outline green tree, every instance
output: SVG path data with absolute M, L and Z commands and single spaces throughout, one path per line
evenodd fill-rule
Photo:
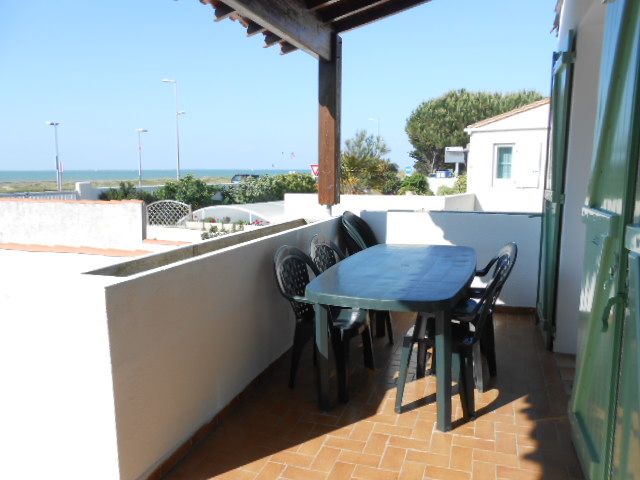
M 197 178 L 189 174 L 177 181 L 167 181 L 165 185 L 156 191 L 156 197 L 161 200 L 176 200 L 191 205 L 194 210 L 202 208 L 211 205 L 213 202 L 212 196 L 220 189 L 212 185 L 208 185 L 202 180 Z
M 420 173 L 429 174 L 444 167 L 444 148 L 448 146 L 464 146 L 469 143 L 469 135 L 463 131 L 465 127 L 479 121 L 514 109 L 544 98 L 540 93 L 533 91 L 521 91 L 510 93 L 471 92 L 462 89 L 447 92 L 441 96 L 424 102 L 412 112 L 407 120 L 405 130 L 414 149 L 409 155 L 416 160 L 415 167 Z
M 379 136 L 370 135 L 364 130 L 356 132 L 355 136 L 351 139 L 346 140 L 344 150 L 341 156 L 341 191 L 346 194 L 363 193 L 369 190 L 384 192 L 394 187 L 394 181 L 398 174 L 398 166 L 384 157 L 390 152 L 383 139 Z
M 412 192 L 419 195 L 433 195 L 433 193 L 430 189 L 426 176 L 418 172 L 415 172 L 410 176 L 405 177 L 402 182 L 398 192 L 400 194 L 404 194 L 408 192 Z

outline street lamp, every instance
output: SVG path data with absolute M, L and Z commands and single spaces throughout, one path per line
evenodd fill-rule
M 380 134 L 380 118 L 378 117 L 373 117 L 368 119 L 370 121 L 375 121 L 377 124 L 377 135 L 379 138 Z
M 46 124 L 54 127 L 55 152 L 56 177 L 57 190 L 60 191 L 62 190 L 62 177 L 61 164 L 59 159 L 58 142 L 57 128 L 60 124 L 60 122 L 52 121 L 47 121 Z
M 179 127 L 179 116 L 187 113 L 179 110 L 178 95 L 178 85 L 177 80 L 165 78 L 165 79 L 160 80 L 164 83 L 170 83 L 174 85 L 175 100 L 176 106 L 176 134 L 177 168 L 176 177 L 178 181 L 180 178 L 180 150 Z
M 142 151 L 141 134 L 149 132 L 148 131 L 148 130 L 143 128 L 139 128 L 135 130 L 138 134 L 138 142 L 139 164 L 139 170 L 138 174 L 139 180 L 138 184 L 140 188 L 142 185 Z

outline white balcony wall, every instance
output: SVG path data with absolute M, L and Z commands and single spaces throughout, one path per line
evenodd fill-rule
M 513 214 L 470 212 L 389 212 L 365 211 L 361 215 L 372 227 L 379 241 L 396 244 L 429 244 L 470 246 L 476 250 L 478 258 L 478 267 L 484 266 L 504 244 L 513 241 L 518 244 L 518 256 L 516 265 L 500 297 L 500 302 L 508 306 L 525 307 L 535 307 L 537 286 L 541 217 L 535 214 Z
M 53 478 L 109 480 L 118 479 L 118 460 L 108 333 L 105 315 L 104 282 L 111 279 L 79 275 L 77 268 L 72 275 L 69 270 L 97 260 L 84 256 L 80 259 L 72 255 L 52 261 L 51 254 L 1 251 L 3 273 L 0 277 L 0 374 L 2 389 L 0 416 L 2 453 L 2 478 L 16 480 Z
M 111 351 L 120 472 L 122 479 L 135 479 L 147 474 L 247 387 L 250 382 L 292 345 L 294 321 L 290 306 L 280 295 L 275 284 L 272 263 L 273 253 L 283 244 L 295 245 L 307 251 L 311 236 L 317 233 L 334 238 L 339 220 L 331 219 L 197 257 L 126 278 L 106 288 L 106 307 Z

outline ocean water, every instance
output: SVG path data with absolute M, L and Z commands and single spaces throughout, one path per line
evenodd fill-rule
M 68 170 L 63 173 L 63 182 L 114 180 L 129 180 L 133 181 L 138 179 L 138 170 Z M 256 169 L 255 169 L 181 169 L 181 176 L 191 174 L 197 177 L 225 177 L 230 179 L 236 173 L 248 173 L 262 175 L 268 174 L 273 175 L 292 172 L 310 173 L 309 170 Z M 0 182 L 28 182 L 55 181 L 56 177 L 55 170 L 49 171 L 0 171 Z M 143 180 L 160 179 L 175 179 L 176 171 L 172 170 L 143 170 Z

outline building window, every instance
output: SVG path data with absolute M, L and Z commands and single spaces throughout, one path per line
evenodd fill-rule
M 495 170 L 497 179 L 512 179 L 512 162 L 513 146 L 496 146 L 496 168 Z

